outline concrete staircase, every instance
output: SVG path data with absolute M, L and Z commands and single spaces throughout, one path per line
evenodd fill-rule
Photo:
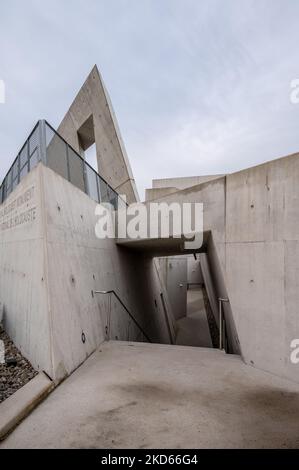
M 187 316 L 176 321 L 176 326 L 177 330 L 176 335 L 176 345 L 182 345 L 213 348 L 211 337 L 203 295 L 203 291 L 201 287 L 193 288 L 187 291 Z

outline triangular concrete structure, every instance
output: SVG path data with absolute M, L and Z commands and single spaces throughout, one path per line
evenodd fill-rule
M 98 70 L 97 66 L 94 66 L 62 121 L 58 129 L 59 134 L 78 152 L 87 149 L 94 141 L 96 145 L 98 168 L 101 175 L 118 193 L 126 195 L 128 203 L 139 201 L 139 198 L 134 178 L 110 99 L 102 78 Z

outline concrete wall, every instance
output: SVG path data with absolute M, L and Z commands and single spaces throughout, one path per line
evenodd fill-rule
M 95 227 L 97 220 L 95 213 L 96 203 L 78 189 L 49 169 L 41 166 L 44 181 L 47 241 L 49 280 L 49 294 L 53 325 L 54 377 L 61 377 L 73 370 L 104 340 L 109 300 L 106 295 L 91 295 L 94 290 L 115 290 L 122 300 L 152 341 L 169 343 L 170 339 L 163 309 L 159 301 L 161 286 L 152 260 L 117 247 L 113 239 L 98 240 L 95 235 Z M 111 334 L 119 339 L 127 339 L 129 334 L 132 340 L 132 328 L 128 334 L 129 317 L 113 296 L 112 300 L 113 330 Z M 81 340 L 83 331 L 87 342 L 83 344 Z M 128 320 L 116 322 L 117 317 Z
M 189 256 L 180 255 L 176 256 L 172 256 L 157 258 L 160 266 L 171 306 L 172 314 L 176 320 L 186 316 L 187 312 L 187 284 L 202 284 L 204 281 L 199 258 L 194 259 L 193 255 Z
M 218 179 L 225 175 L 208 175 L 204 176 L 186 177 L 177 178 L 173 178 L 157 179 L 152 181 L 152 188 L 145 189 L 145 201 L 147 202 L 160 199 L 183 190 L 192 188 L 193 186 L 197 186 L 203 183 L 209 182 L 213 180 Z
M 299 338 L 299 282 L 298 271 L 299 259 L 298 255 L 299 225 L 299 155 L 295 154 L 285 158 L 274 161 L 227 176 L 226 260 L 226 282 L 244 357 L 247 362 L 262 369 L 299 381 L 299 367 L 290 363 L 290 344 L 292 339 Z
M 207 183 L 203 183 L 163 197 L 155 201 L 156 202 L 162 201 L 170 203 L 174 202 L 178 202 L 182 204 L 185 202 L 196 202 L 203 203 L 204 209 L 203 231 L 206 232 L 213 230 L 213 235 L 217 248 L 218 254 L 223 267 L 225 267 L 225 216 L 226 206 L 225 208 L 226 194 L 226 181 L 224 176 Z
M 159 261 L 169 299 L 172 309 L 173 316 L 177 320 L 186 316 L 187 312 L 187 282 L 188 278 L 187 269 L 187 258 L 185 257 L 175 256 L 177 257 L 171 257 L 159 258 Z
M 209 281 L 213 286 L 212 290 L 213 300 L 212 299 L 214 317 L 218 326 L 219 326 L 219 305 L 218 298 L 226 299 L 230 299 L 225 280 L 225 273 L 219 259 L 218 255 L 219 249 L 222 245 L 218 243 L 218 249 L 214 241 L 212 231 L 208 241 L 207 254 L 207 260 L 209 271 Z M 225 321 L 225 326 L 227 334 L 228 352 L 236 354 L 241 354 L 241 347 L 235 321 L 230 302 L 222 302 L 222 308 Z
M 42 185 L 39 168 L 35 168 L 30 174 L 26 176 L 0 207 L 0 305 L 3 315 L 4 327 L 24 356 L 28 358 L 38 370 L 45 370 L 50 376 L 52 373 L 50 330 L 50 321 L 48 313 L 48 282 L 47 267 L 45 261 L 45 222 L 42 207 Z
M 290 363 L 290 344 L 292 339 L 299 338 L 299 278 L 298 273 L 299 253 L 299 153 L 205 183 L 159 199 L 163 201 L 196 201 L 204 203 L 204 229 L 212 231 L 212 240 L 208 248 L 208 257 L 217 296 L 228 296 L 231 305 L 225 307 L 226 321 L 231 324 L 231 334 L 236 347 L 240 347 L 245 362 L 259 368 L 298 382 L 299 378 L 299 366 Z
M 197 257 L 195 260 L 193 256 L 189 256 L 187 259 L 187 268 L 188 272 L 187 277 L 187 282 L 190 284 L 202 284 L 203 282 L 203 278 L 201 266 L 200 261 Z
M 166 188 L 150 188 L 145 190 L 145 201 L 152 201 L 159 198 L 170 194 L 175 193 L 179 190 L 178 189 L 173 187 L 168 187 Z
M 17 346 L 37 369 L 46 371 L 50 377 L 58 381 L 73 371 L 104 341 L 106 334 L 107 318 L 110 322 L 110 336 L 125 340 L 141 340 L 139 330 L 132 326 L 132 321 L 115 299 L 106 295 L 93 295 L 92 290 L 115 290 L 133 315 L 153 342 L 169 343 L 173 340 L 161 298 L 161 292 L 166 296 L 154 260 L 130 252 L 117 246 L 114 240 L 98 240 L 95 235 L 96 218 L 95 213 L 96 203 L 84 193 L 47 167 L 40 165 L 25 178 L 0 208 L 0 296 L 5 326 Z M 24 213 L 30 213 L 22 224 L 12 226 L 10 220 Z M 81 342 L 84 333 L 85 342 Z M 25 196 L 30 191 L 30 196 Z
M 225 175 L 205 175 L 201 176 L 181 177 L 174 178 L 154 179 L 152 182 L 152 189 L 164 189 L 175 188 L 181 190 L 186 189 L 199 184 L 211 181 Z

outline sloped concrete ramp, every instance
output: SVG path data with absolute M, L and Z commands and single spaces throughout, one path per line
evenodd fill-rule
M 2 444 L 1 448 L 203 448 L 297 448 L 299 444 L 299 386 L 245 365 L 240 358 L 211 349 L 138 343 L 110 342 L 104 344 L 76 371 L 55 390 Z

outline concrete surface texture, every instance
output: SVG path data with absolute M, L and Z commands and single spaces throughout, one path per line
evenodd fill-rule
M 175 321 L 175 329 L 176 333 L 175 340 L 175 344 L 189 346 L 208 347 L 212 347 L 212 343 L 209 328 L 202 289 L 202 285 L 204 281 L 199 257 L 196 259 L 192 256 L 179 255 L 181 256 L 158 258 L 159 264 L 171 306 Z M 211 296 L 211 280 L 205 275 L 206 281 Z M 206 267 L 204 261 L 205 254 L 200 254 L 205 271 Z M 218 316 L 217 310 L 214 314 Z M 189 289 L 186 288 L 189 283 Z
M 198 259 L 198 255 L 196 259 L 192 256 L 188 256 L 190 257 L 187 257 L 188 280 L 188 284 L 203 284 L 203 278 L 202 271 L 199 258 Z
M 183 257 L 166 257 L 164 258 L 159 258 L 159 261 L 170 303 L 171 303 L 173 315 L 176 320 L 186 316 L 187 310 L 187 258 Z
M 182 345 L 198 347 L 213 347 L 210 332 L 204 300 L 203 295 L 202 287 L 195 287 L 189 289 L 187 292 L 187 313 L 185 317 L 177 320 L 176 325 L 177 332 L 176 339 L 176 345 Z
M 298 314 L 299 294 L 299 278 L 298 274 L 299 258 L 299 153 L 227 176 L 226 238 L 225 255 L 226 283 L 242 349 L 245 360 L 265 370 L 299 381 L 299 364 L 292 364 L 290 360 L 291 349 L 290 345 L 292 340 L 299 337 L 299 318 Z
M 51 326 L 53 346 L 53 373 L 56 379 L 70 373 L 87 358 L 105 338 L 105 327 L 113 322 L 114 339 L 128 339 L 129 316 L 115 298 L 110 299 L 115 303 L 110 310 L 108 295 L 92 295 L 92 291 L 115 290 L 123 302 L 153 342 L 171 343 L 166 307 L 161 298 L 161 292 L 167 299 L 167 293 L 163 288 L 153 260 L 139 256 L 117 247 L 114 239 L 98 239 L 95 234 L 97 218 L 95 214 L 96 203 L 67 181 L 44 166 L 41 166 L 44 184 L 45 214 L 47 222 L 46 229 L 46 240 L 49 292 L 49 301 L 51 312 Z M 83 331 L 85 336 L 85 344 L 81 339 Z M 109 311 L 114 317 L 109 320 Z M 136 340 L 138 336 L 130 337 Z
M 6 331 L 22 354 L 32 363 L 37 370 L 46 370 L 50 374 L 51 355 L 50 332 L 50 320 L 48 315 L 47 282 L 46 267 L 44 255 L 44 234 L 45 222 L 43 206 L 41 198 L 41 185 L 40 170 L 37 166 L 32 172 L 28 174 L 0 207 L 0 308 L 3 315 L 3 325 Z
M 186 189 L 199 184 L 211 181 L 225 175 L 215 174 L 217 175 L 206 175 L 186 177 L 169 178 L 159 179 L 154 179 L 152 182 L 152 189 L 160 189 L 175 188 L 181 190 Z
M 152 188 L 147 188 L 145 191 L 145 200 L 146 202 L 159 200 L 158 199 L 172 194 L 177 193 L 181 190 L 190 188 L 206 182 L 209 182 L 225 175 L 218 175 L 212 175 L 200 176 L 186 177 L 170 178 L 160 179 L 156 179 L 152 181 Z
M 150 188 L 145 190 L 145 201 L 152 201 L 160 197 L 177 192 L 178 190 L 177 188 L 173 188 L 169 187 L 171 188 Z
M 246 362 L 259 368 L 290 379 L 299 382 L 299 367 L 290 361 L 291 350 L 290 345 L 292 340 L 299 337 L 298 305 L 299 301 L 299 278 L 298 274 L 299 256 L 299 154 L 292 155 L 191 187 L 158 199 L 164 202 L 202 202 L 204 206 L 204 231 L 211 231 L 211 237 L 207 252 L 207 256 L 216 297 L 228 297 L 230 302 L 224 305 L 225 316 L 236 350 L 239 343 L 242 356 Z
M 0 405 L 0 440 L 4 438 L 14 427 L 18 425 L 20 421 L 28 415 L 46 395 L 50 392 L 53 387 L 53 383 L 44 373 L 40 373 L 2 403 Z
M 96 149 L 99 173 L 119 194 L 126 195 L 129 203 L 139 200 L 137 189 L 130 164 L 110 99 L 102 78 L 96 66 L 94 66 L 67 113 L 63 119 L 58 129 L 59 134 L 78 152 L 84 155 L 83 152 L 94 143 L 96 144 Z
M 161 271 L 153 256 L 182 253 L 182 239 L 98 240 L 94 235 L 96 202 L 51 170 L 41 164 L 26 176 L 0 207 L 0 276 L 1 308 L 5 327 L 21 352 L 39 371 L 43 370 L 57 381 L 69 374 L 84 361 L 106 338 L 106 328 L 110 321 L 111 310 L 115 315 L 109 338 L 137 340 L 137 336 L 123 319 L 124 311 L 115 301 L 110 311 L 109 297 L 94 295 L 93 291 L 115 289 L 153 342 L 174 342 L 174 316 Z M 199 258 L 211 308 L 217 321 L 218 297 L 228 298 L 229 302 L 223 306 L 231 350 L 240 354 L 247 363 L 280 376 L 299 382 L 299 366 L 290 362 L 291 341 L 299 337 L 298 305 L 299 301 L 299 154 L 295 154 L 226 176 L 204 176 L 153 181 L 153 189 L 179 188 L 175 193 L 165 194 L 156 201 L 167 202 L 199 202 L 204 204 L 204 241 Z M 59 127 L 59 131 L 76 150 L 82 153 L 95 141 L 100 173 L 118 192 L 126 194 L 130 203 L 138 198 L 134 180 L 107 92 L 96 66 L 88 77 Z
M 166 290 L 161 281 L 157 266 L 154 260 L 118 248 L 113 239 L 98 239 L 95 234 L 96 217 L 95 213 L 96 203 L 84 193 L 47 167 L 40 164 L 25 177 L 0 208 L 0 287 L 4 326 L 18 348 L 37 370 L 46 372 L 53 380 L 58 381 L 73 371 L 105 340 L 107 324 L 111 326 L 109 339 L 138 340 L 141 336 L 132 327 L 132 323 L 122 306 L 113 298 L 111 309 L 109 295 L 93 295 L 94 290 L 115 290 L 152 341 L 170 343 L 173 339 L 172 313 Z
M 0 448 L 210 448 L 299 448 L 299 390 L 297 385 L 244 364 L 239 357 L 225 354 L 213 349 L 115 342 L 106 343 L 63 383 L 1 444 Z

